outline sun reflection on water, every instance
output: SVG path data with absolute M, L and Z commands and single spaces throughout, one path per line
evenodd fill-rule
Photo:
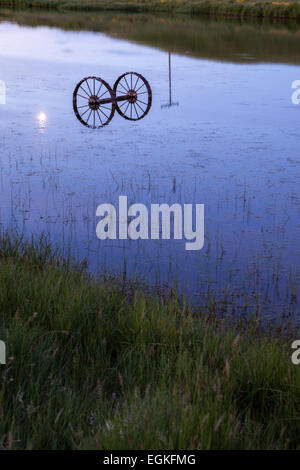
M 47 120 L 47 116 L 45 112 L 41 111 L 40 111 L 37 116 L 37 118 L 39 129 L 40 132 L 44 132 L 46 126 Z

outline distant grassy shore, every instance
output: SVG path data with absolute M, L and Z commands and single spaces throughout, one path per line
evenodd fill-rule
M 7 21 L 32 27 L 45 26 L 59 28 L 68 31 L 92 31 L 105 33 L 113 37 L 132 41 L 161 49 L 169 52 L 217 60 L 241 63 L 273 62 L 277 63 L 300 64 L 300 34 L 299 23 L 296 19 L 285 22 L 267 19 L 259 20 L 253 19 L 246 22 L 237 19 L 221 18 L 211 20 L 207 17 L 191 17 L 187 15 L 149 14 L 136 13 L 92 12 L 63 12 L 39 10 L 24 10 L 0 9 L 0 21 Z
M 300 367 L 291 363 L 291 342 L 300 333 L 283 324 L 277 328 L 262 327 L 258 318 L 234 320 L 228 306 L 218 318 L 218 308 L 213 302 L 207 311 L 193 308 L 178 299 L 174 293 L 151 293 L 116 278 L 95 279 L 88 276 L 83 267 L 73 265 L 53 252 L 43 237 L 38 243 L 27 243 L 4 235 L 0 240 L 0 339 L 7 344 L 7 364 L 0 367 L 0 448 L 11 449 L 300 449 Z
M 289 1 L 262 1 L 240 0 L 0 0 L 0 7 L 23 8 L 42 8 L 62 10 L 101 11 L 155 12 L 186 13 L 194 15 L 201 15 L 231 17 L 244 18 L 250 17 L 265 18 L 279 18 L 283 19 L 294 18 L 300 18 L 300 4 L 299 0 Z

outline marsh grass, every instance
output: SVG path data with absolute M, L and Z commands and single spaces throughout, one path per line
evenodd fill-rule
M 148 12 L 158 12 L 179 13 L 197 15 L 234 17 L 242 18 L 251 17 L 286 18 L 300 18 L 300 6 L 299 1 L 269 1 L 233 0 L 189 0 L 185 1 L 173 0 L 84 0 L 0 0 L 0 7 L 20 8 L 53 9 L 59 10 L 102 11 Z
M 229 19 L 219 18 L 180 16 L 164 14 L 156 14 L 100 12 L 82 12 L 70 11 L 66 12 L 29 10 L 5 10 L 0 10 L 0 21 L 16 22 L 21 25 L 36 26 L 44 25 L 74 31 L 80 31 L 85 30 L 105 33 L 112 36 L 159 48 L 171 52 L 198 57 L 239 63 L 274 62 L 300 64 L 300 58 L 299 43 L 300 39 L 299 22 L 291 20 L 287 22 L 267 19 L 248 19 L 247 22 L 234 18 Z M 247 55 L 241 53 L 247 50 Z
M 7 363 L 0 368 L 0 447 L 15 449 L 266 449 L 299 448 L 300 368 L 291 363 L 291 341 L 299 333 L 290 327 L 265 329 L 257 317 L 236 319 L 226 312 L 219 316 L 212 304 L 210 311 L 193 308 L 171 291 L 162 293 L 148 292 L 121 279 L 107 277 L 97 278 L 88 275 L 83 265 L 76 265 L 56 254 L 43 236 L 38 242 L 25 242 L 21 238 L 13 239 L 5 233 L 0 240 L 0 337 L 7 344 Z

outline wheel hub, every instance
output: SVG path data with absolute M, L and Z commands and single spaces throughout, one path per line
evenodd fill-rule
M 94 110 L 98 110 L 98 109 L 100 105 L 100 100 L 98 96 L 94 95 L 92 95 L 89 99 L 89 105 L 90 109 Z
M 135 90 L 129 90 L 128 95 L 128 101 L 131 103 L 135 103 L 137 100 L 137 94 Z

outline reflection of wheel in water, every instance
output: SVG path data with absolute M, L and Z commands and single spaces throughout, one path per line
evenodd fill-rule
M 83 125 L 93 128 L 100 128 L 108 124 L 114 115 L 115 109 L 115 102 L 114 93 L 108 83 L 101 78 L 92 76 L 85 78 L 78 83 L 73 94 L 73 106 L 76 116 Z
M 119 77 L 115 83 L 113 88 L 115 96 L 117 97 L 116 104 L 116 108 L 119 114 L 126 119 L 136 121 L 143 118 L 150 110 L 152 102 L 152 93 L 151 88 L 147 80 L 141 75 L 135 72 L 127 72 Z M 124 96 L 124 101 L 119 99 L 117 99 Z M 126 102 L 125 100 L 125 96 L 127 96 Z

